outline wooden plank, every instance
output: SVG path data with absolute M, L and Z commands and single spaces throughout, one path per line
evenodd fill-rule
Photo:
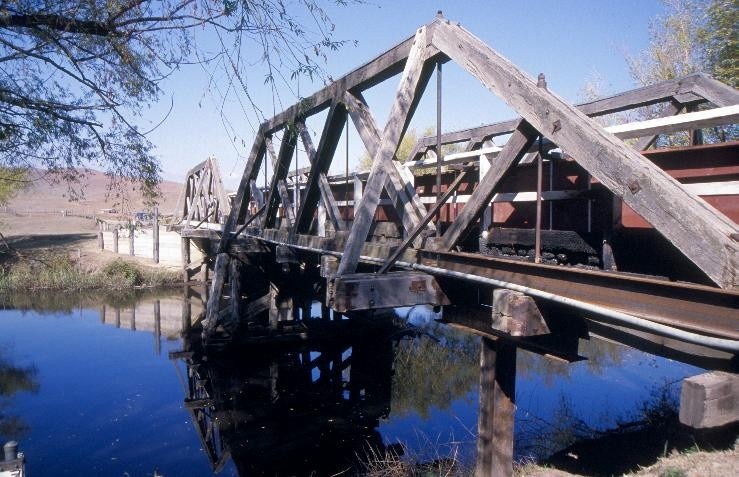
M 388 160 L 382 159 L 384 166 L 382 166 L 387 174 L 386 181 L 383 185 L 395 207 L 407 233 L 415 229 L 425 216 L 426 210 L 416 192 L 412 182 L 403 177 L 399 169 L 400 165 L 391 158 Z M 348 107 L 351 118 L 371 157 L 376 157 L 381 144 L 381 135 L 376 122 L 361 94 L 354 94 L 347 92 L 344 96 L 344 100 Z M 420 242 L 415 242 L 414 246 L 420 246 Z M 428 82 L 427 77 L 420 82 Z M 430 231 L 434 227 L 428 227 Z
M 515 404 L 516 345 L 504 339 L 492 340 L 484 337 L 481 344 L 480 363 L 480 395 L 479 400 L 477 453 L 475 475 L 479 477 L 509 477 L 513 475 L 513 448 Z
M 318 147 L 312 155 L 309 149 L 309 157 L 311 161 L 311 170 L 305 185 L 302 199 L 295 222 L 294 233 L 300 233 L 307 232 L 313 220 L 320 195 L 320 188 L 321 178 L 327 182 L 325 175 L 328 171 L 332 161 L 347 118 L 347 111 L 345 105 L 334 101 L 327 115 Z M 304 126 L 297 125 L 304 143 L 307 136 L 310 145 L 310 137 Z
M 718 371 L 714 371 L 684 379 L 681 388 L 679 418 L 680 422 L 688 426 L 699 429 L 718 427 L 739 421 L 739 375 L 731 373 Z
M 730 106 L 739 104 L 739 91 L 714 79 L 709 76 L 701 73 L 696 80 L 696 84 L 692 90 L 696 94 L 703 97 L 717 106 L 721 107 L 726 106 Z
M 676 95 L 692 91 L 700 75 L 696 74 L 676 79 L 666 81 L 613 95 L 590 102 L 576 105 L 580 111 L 589 116 L 597 116 L 619 112 L 668 101 Z
M 460 26 L 439 22 L 434 32 L 433 44 L 477 78 L 489 89 L 499 96 L 530 123 L 571 155 L 592 175 L 658 230 L 721 288 L 734 288 L 737 284 L 736 264 L 739 246 L 731 237 L 739 232 L 738 226 L 704 201 L 687 192 L 677 181 L 576 109 L 545 89 L 537 87 L 536 82 L 508 60 L 501 56 Z
M 513 134 L 492 163 L 488 171 L 481 180 L 468 201 L 458 216 L 442 236 L 441 246 L 443 250 L 452 250 L 469 231 L 491 202 L 496 188 L 507 171 L 517 163 L 534 143 L 537 133 L 528 122 L 521 120 Z
M 694 129 L 698 129 L 737 123 L 739 122 L 739 105 L 725 107 L 668 116 L 659 118 L 613 126 L 605 127 L 607 131 L 622 139 L 641 137 L 657 134 L 669 134 Z
M 417 32 L 403 72 L 389 118 L 382 135 L 382 140 L 377 153 L 374 157 L 373 166 L 347 241 L 347 245 L 339 266 L 338 275 L 352 273 L 356 268 L 363 244 L 368 235 L 379 200 L 381 192 L 389 173 L 386 163 L 394 156 L 403 133 L 407 127 L 415 97 L 419 94 L 418 88 L 425 86 L 423 79 L 424 62 L 426 55 L 427 36 L 425 26 Z M 429 71 L 426 80 L 431 76 Z

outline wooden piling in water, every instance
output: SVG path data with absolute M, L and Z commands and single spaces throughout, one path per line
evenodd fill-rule
M 515 401 L 516 345 L 505 339 L 492 340 L 484 337 L 481 344 L 480 365 L 480 399 L 476 466 L 475 477 L 508 477 L 513 475 L 513 448 Z
M 191 246 L 190 239 L 182 236 L 181 241 L 181 256 L 183 268 L 183 279 L 186 283 L 190 281 L 191 277 L 190 272 L 191 250 Z

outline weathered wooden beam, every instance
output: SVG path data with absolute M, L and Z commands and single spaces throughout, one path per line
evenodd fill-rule
M 301 233 L 308 231 L 312 222 L 320 195 L 320 188 L 321 178 L 327 183 L 326 176 L 332 161 L 347 118 L 346 107 L 342 103 L 334 102 L 329 110 L 323 129 L 322 135 L 315 153 L 311 154 L 310 150 L 307 146 L 311 163 L 311 170 L 305 185 L 302 199 L 295 222 L 294 232 Z M 305 145 L 305 138 L 310 139 L 304 126 L 299 128 Z
M 283 207 L 283 210 L 291 226 L 295 223 L 294 210 L 284 181 L 289 170 L 289 166 L 296 144 L 297 134 L 286 129 L 283 133 L 283 138 L 280 145 L 280 151 L 273 163 L 273 173 L 270 186 L 265 203 L 266 208 L 262 223 L 262 228 L 269 228 L 275 225 L 278 206 L 278 196 Z M 274 151 L 272 146 L 271 137 L 266 137 L 267 150 L 274 159 Z
M 391 77 L 400 73 L 403 69 L 415 37 L 411 37 L 398 44 L 368 63 L 356 69 L 300 102 L 292 106 L 265 123 L 264 127 L 265 133 L 271 133 L 281 128 L 288 122 L 297 117 L 305 117 L 310 116 L 328 107 L 331 101 L 336 98 L 340 98 L 345 90 L 362 91 L 382 82 Z
M 419 272 L 398 271 L 380 275 L 372 273 L 344 274 L 333 278 L 327 292 L 327 303 L 333 310 L 344 313 L 352 311 L 373 309 L 392 308 L 429 304 L 436 306 L 450 305 L 449 300 L 432 275 Z
M 438 22 L 434 31 L 433 44 L 477 78 L 487 87 L 498 95 L 532 125 L 571 155 L 592 175 L 652 225 L 717 284 L 724 288 L 734 288 L 737 284 L 736 264 L 739 246 L 731 237 L 739 232 L 738 226 L 704 201 L 687 192 L 677 181 L 576 109 L 545 89 L 537 87 L 536 82 L 508 60 L 501 56 L 460 26 Z
M 492 328 L 515 337 L 543 335 L 551 333 L 533 298 L 522 293 L 508 289 L 497 289 L 493 291 L 492 308 Z
M 525 120 L 521 120 L 509 140 L 495 158 L 487 172 L 483 177 L 460 213 L 441 238 L 441 248 L 445 250 L 452 250 L 464 237 L 482 214 L 488 206 L 500 181 L 507 171 L 516 164 L 532 145 L 537 135 L 537 131 Z
M 699 74 L 696 79 L 695 85 L 691 91 L 704 98 L 719 107 L 730 106 L 739 104 L 739 91 L 713 78 L 704 74 Z
M 399 216 L 407 233 L 415 229 L 424 217 L 426 210 L 416 192 L 412 182 L 403 176 L 400 170 L 402 166 L 391 158 L 385 162 L 383 167 L 387 174 L 386 181 L 383 185 L 397 210 Z M 373 116 L 361 94 L 354 94 L 347 92 L 344 96 L 344 100 L 347 105 L 351 117 L 370 156 L 374 158 L 378 152 L 381 144 L 381 133 Z M 424 78 L 421 82 L 426 83 L 429 78 Z M 420 241 L 413 244 L 420 247 Z
M 319 180 L 318 184 L 320 191 L 322 203 L 324 204 L 327 213 L 334 226 L 335 230 L 346 230 L 346 225 L 342 218 L 330 184 L 326 173 L 322 172 L 319 176 Z M 305 124 L 301 122 L 298 126 L 303 144 L 306 150 L 312 165 L 316 155 L 316 151 Z
M 360 205 L 358 212 L 354 219 L 347 243 L 347 247 L 339 266 L 338 274 L 352 273 L 356 268 L 363 244 L 368 235 L 376 209 L 380 199 L 380 194 L 388 176 L 387 163 L 394 156 L 409 121 L 413 105 L 417 103 L 415 97 L 420 94 L 419 88 L 423 88 L 430 77 L 432 69 L 428 71 L 424 81 L 424 63 L 426 56 L 427 41 L 426 28 L 422 27 L 417 32 L 402 75 L 394 103 L 391 109 L 390 116 L 382 135 L 382 140 L 377 153 L 374 157 L 373 166 Z
M 479 477 L 509 477 L 513 475 L 513 447 L 515 411 L 516 345 L 504 339 L 491 340 L 483 337 L 481 346 L 480 361 L 480 380 L 477 451 L 475 475 Z
M 590 102 L 577 105 L 577 109 L 589 116 L 597 116 L 609 114 L 651 105 L 667 101 L 676 95 L 692 91 L 700 75 L 697 74 L 666 81 L 613 95 Z
M 683 380 L 681 389 L 679 417 L 680 422 L 688 426 L 699 429 L 717 427 L 739 421 L 739 375 L 732 373 L 717 371 L 713 371 L 699 375 L 687 378 Z

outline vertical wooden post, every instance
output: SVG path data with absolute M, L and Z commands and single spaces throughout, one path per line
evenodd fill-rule
M 480 400 L 476 466 L 475 477 L 508 477 L 513 475 L 513 447 L 515 400 L 516 345 L 502 338 L 495 341 L 483 337 L 481 346 L 480 365 Z
M 102 324 L 105 324 L 106 306 L 104 305 L 102 305 L 100 309 L 100 319 Z
M 153 241 L 153 259 L 155 263 L 159 263 L 159 228 L 158 207 L 154 207 L 153 218 L 153 233 L 152 237 Z
M 231 257 L 230 266 L 229 278 L 230 284 L 231 306 L 231 317 L 234 324 L 238 324 L 241 316 L 242 302 L 241 280 L 242 262 L 235 257 Z
M 133 221 L 129 226 L 129 253 L 131 256 L 135 256 L 134 247 L 135 223 L 134 225 Z
M 113 230 L 113 252 L 117 254 L 118 252 L 118 242 L 119 236 L 118 229 L 117 225 Z
M 190 239 L 186 237 L 181 237 L 181 256 L 183 271 L 183 279 L 185 283 L 189 282 L 191 278 L 189 266 L 191 261 L 191 246 Z
M 117 307 L 115 309 L 115 326 L 116 328 L 120 328 L 120 309 L 121 308 Z
M 185 286 L 183 289 L 184 291 L 183 295 L 182 308 L 182 331 L 183 335 L 187 335 L 190 331 L 191 327 L 192 303 L 191 305 L 189 294 L 189 287 Z
M 155 348 L 155 353 L 160 356 L 161 353 L 161 330 L 160 307 L 160 300 L 156 300 L 154 303 L 154 326 Z
M 280 322 L 292 321 L 294 316 L 293 306 L 293 300 L 291 296 L 285 296 L 286 294 L 276 286 L 273 282 L 270 286 L 270 292 L 271 296 L 269 314 L 269 324 L 270 328 L 276 329 L 279 325 Z
M 135 302 L 132 308 L 131 313 L 131 324 L 130 328 L 132 331 L 136 331 L 136 306 Z
M 361 180 L 355 174 L 354 179 L 354 194 L 353 203 L 354 217 L 356 217 L 359 207 L 363 193 L 363 185 Z M 348 208 L 348 203 L 347 206 Z
M 326 208 L 321 200 L 318 205 L 317 214 L 317 235 L 320 237 L 326 237 L 326 217 L 327 219 Z
M 99 221 L 98 226 L 98 245 L 100 249 L 100 250 L 104 250 L 104 244 L 103 227 L 103 223 Z

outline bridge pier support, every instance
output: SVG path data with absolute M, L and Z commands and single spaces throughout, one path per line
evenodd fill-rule
M 294 320 L 294 306 L 292 296 L 279 288 L 274 283 L 270 283 L 270 288 L 269 327 L 276 330 L 280 324 Z
M 492 340 L 483 337 L 480 358 L 480 395 L 476 466 L 475 477 L 508 477 L 513 475 L 513 447 L 515 404 L 516 345 L 505 339 Z

